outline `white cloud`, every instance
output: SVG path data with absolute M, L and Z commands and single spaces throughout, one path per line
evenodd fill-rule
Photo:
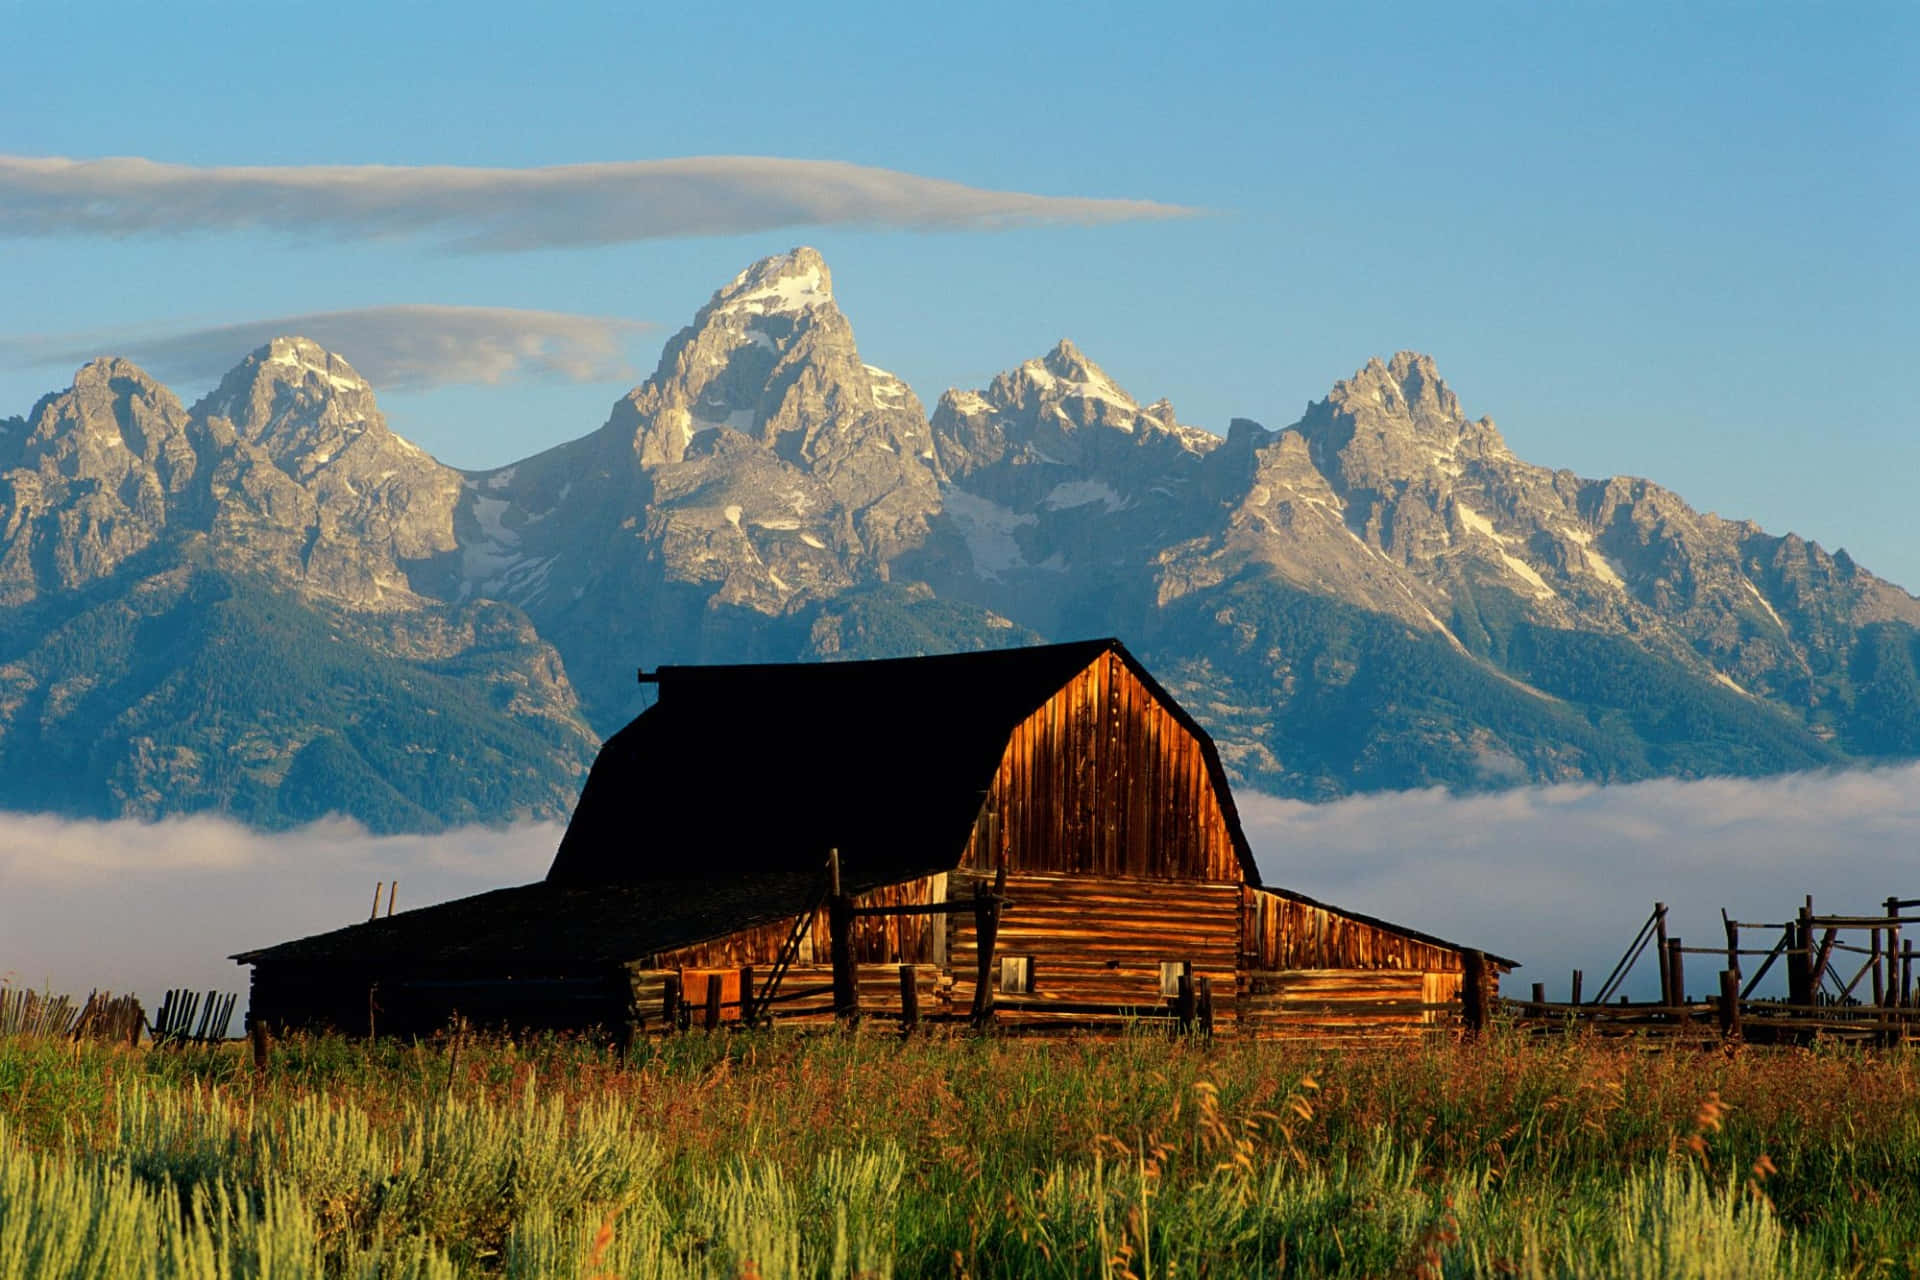
M 128 331 L 58 336 L 0 337 L 0 364 L 71 368 L 103 354 L 125 356 L 165 381 L 193 384 L 214 382 L 247 353 L 277 336 L 305 336 L 346 357 L 378 390 L 414 390 L 453 384 L 494 384 L 526 378 L 550 378 L 578 382 L 626 380 L 634 374 L 624 355 L 629 336 L 654 327 L 639 321 L 536 310 L 411 304 L 289 315 L 178 332 Z
M 465 250 L 500 251 L 603 245 L 653 238 L 746 233 L 789 227 L 846 224 L 930 230 L 987 230 L 1030 224 L 1092 224 L 1188 215 L 1194 210 L 1145 200 L 1049 196 L 985 189 L 906 173 L 839 162 L 763 157 L 717 156 L 520 169 L 373 165 L 202 167 L 123 157 L 93 159 L 0 155 L 0 236 L 130 235 L 261 228 L 342 238 L 430 235 Z
M 374 836 L 352 821 L 330 819 L 288 832 L 260 832 L 221 817 L 199 816 L 154 822 L 69 820 L 43 815 L 0 814 L 0 977 L 83 996 L 90 987 L 136 991 L 150 1001 L 174 985 L 245 992 L 248 972 L 225 958 L 233 953 L 365 920 L 377 882 L 398 880 L 398 909 L 405 910 L 543 877 L 561 835 L 559 824 L 467 828 L 436 835 Z
M 1671 904 L 1674 930 L 1694 946 L 1721 943 L 1720 907 L 1748 920 L 1784 920 L 1810 891 L 1824 910 L 1867 912 L 1891 894 L 1920 898 L 1920 766 L 1745 781 L 1653 782 L 1620 787 L 1562 786 L 1457 798 L 1438 791 L 1374 795 L 1316 806 L 1243 792 L 1239 804 L 1267 882 L 1521 960 L 1513 990 L 1544 980 L 1553 998 L 1563 998 L 1570 968 L 1581 967 L 1591 996 L 1657 898 Z M 247 972 L 224 959 L 231 953 L 364 920 L 376 881 L 399 879 L 402 909 L 539 879 L 561 836 L 558 824 L 468 829 L 429 836 L 373 836 L 354 823 L 335 819 L 284 833 L 258 832 L 218 817 L 100 822 L 0 813 L 0 974 L 81 994 L 94 985 L 154 994 L 176 984 L 244 991 Z M 1690 958 L 1691 986 L 1704 992 L 1719 966 L 1706 956 Z M 1649 992 L 1652 968 L 1643 959 L 1638 993 Z
M 1920 898 L 1920 765 L 1751 780 L 1657 781 L 1624 786 L 1568 785 L 1462 797 L 1436 791 L 1370 795 L 1318 806 L 1248 794 L 1239 797 L 1240 809 L 1266 881 L 1522 961 L 1524 967 L 1508 981 L 1513 992 L 1543 980 L 1552 999 L 1564 999 L 1571 968 L 1585 970 L 1585 994 L 1592 996 L 1657 900 L 1669 904 L 1672 931 L 1691 945 L 1724 946 L 1720 909 L 1747 921 L 1783 921 L 1812 893 L 1819 910 L 1871 913 L 1890 895 Z M 1709 991 L 1720 963 L 1689 956 L 1689 987 Z M 1656 984 L 1650 960 L 1642 958 L 1634 991 L 1646 995 Z

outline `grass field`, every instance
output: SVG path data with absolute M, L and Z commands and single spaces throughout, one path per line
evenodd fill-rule
M 966 1276 L 1920 1276 L 1920 1054 L 1826 1050 L 1648 1053 L 1626 1046 L 1496 1035 L 1476 1045 L 1343 1054 L 1292 1046 L 1179 1043 L 1144 1036 L 1109 1042 L 694 1034 L 642 1047 L 625 1067 L 591 1044 L 557 1041 L 375 1046 L 327 1038 L 279 1043 L 260 1082 L 242 1046 L 146 1052 L 26 1038 L 0 1039 L 0 1277 L 505 1276 L 613 1277 Z

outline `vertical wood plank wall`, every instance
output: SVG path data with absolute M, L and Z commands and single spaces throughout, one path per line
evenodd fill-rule
M 989 793 L 995 821 L 979 823 L 962 866 L 991 870 L 1004 864 L 1010 872 L 1063 872 L 1103 876 L 1237 882 L 1243 878 L 1231 835 L 1200 744 L 1115 654 L 1102 654 L 1015 729 Z
M 1243 947 L 1249 968 L 1259 970 L 1386 969 L 1458 974 L 1462 968 L 1459 952 L 1276 893 L 1249 886 L 1242 891 Z

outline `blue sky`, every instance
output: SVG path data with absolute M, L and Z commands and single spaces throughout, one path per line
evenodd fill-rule
M 456 250 L 436 234 L 371 237 L 346 224 L 101 234 L 0 234 L 0 414 L 23 412 L 72 373 L 45 353 L 283 316 L 406 304 L 528 309 L 653 323 L 619 338 L 637 376 L 710 292 L 755 257 L 807 242 L 825 253 L 867 359 L 903 375 L 929 403 L 948 385 L 972 386 L 1069 335 L 1141 399 L 1170 396 L 1184 420 L 1220 431 L 1234 415 L 1281 426 L 1369 356 L 1408 347 L 1432 352 L 1471 412 L 1492 414 L 1523 457 L 1589 474 L 1648 474 L 1703 507 L 1804 533 L 1920 590 L 1920 544 L 1909 509 L 1920 454 L 1911 372 L 1919 342 L 1920 9 L 1909 5 L 1378 7 L 677 6 L 672 14 L 579 4 L 557 14 L 527 5 L 55 6 L 0 0 L 9 62 L 0 90 L 0 153 L 31 157 L 133 156 L 186 166 L 449 165 L 509 168 L 731 154 L 852 163 L 1003 192 L 1152 201 L 1204 210 L 1202 216 L 958 231 L 832 224 L 497 252 Z M 579 381 L 551 374 L 382 394 L 394 426 L 456 466 L 494 465 L 594 428 L 629 382 L 602 360 Z

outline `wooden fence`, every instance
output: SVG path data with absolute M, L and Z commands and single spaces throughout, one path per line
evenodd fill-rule
M 1880 914 L 1826 915 L 1815 913 L 1810 895 L 1788 921 L 1742 922 L 1721 911 L 1725 945 L 1691 946 L 1668 932 L 1668 907 L 1658 902 L 1591 1001 L 1582 998 L 1583 972 L 1572 971 L 1568 1001 L 1548 1001 L 1543 983 L 1532 984 L 1531 999 L 1502 1001 L 1501 1010 L 1526 1029 L 1579 1027 L 1603 1034 L 1736 1039 L 1754 1043 L 1802 1043 L 1821 1037 L 1877 1044 L 1896 1044 L 1920 1037 L 1920 988 L 1915 988 L 1915 945 L 1902 929 L 1920 925 L 1919 899 L 1887 898 Z M 1650 948 L 1661 995 L 1652 1002 L 1635 1002 L 1617 993 Z M 1720 962 L 1710 995 L 1688 995 L 1688 956 L 1704 956 Z M 1756 997 L 1756 991 L 1778 964 L 1786 984 L 1784 998 Z
M 170 990 L 150 1023 L 137 997 L 95 990 L 81 1003 L 70 996 L 0 985 L 0 1036 L 25 1035 L 138 1044 L 143 1034 L 150 1032 L 155 1046 L 213 1042 L 225 1039 L 238 995 L 208 991 L 203 996 L 185 989 Z

